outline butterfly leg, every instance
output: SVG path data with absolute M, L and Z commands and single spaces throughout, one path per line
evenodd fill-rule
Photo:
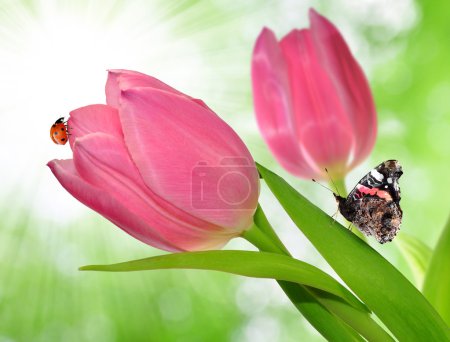
M 331 217 L 333 220 L 331 224 L 330 225 L 330 226 L 334 225 L 335 221 L 336 223 L 338 212 L 339 214 L 339 208 Z

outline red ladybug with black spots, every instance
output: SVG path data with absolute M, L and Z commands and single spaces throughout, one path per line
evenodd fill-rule
M 66 125 L 64 121 L 64 117 L 62 117 L 55 121 L 55 123 L 51 126 L 50 131 L 50 136 L 53 142 L 58 145 L 64 145 L 67 143 L 69 134 L 68 135 L 68 130 Z

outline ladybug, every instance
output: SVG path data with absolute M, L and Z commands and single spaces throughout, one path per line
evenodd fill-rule
M 52 140 L 55 144 L 61 145 L 65 145 L 67 143 L 69 134 L 68 133 L 67 127 L 65 123 L 64 122 L 64 117 L 62 117 L 55 121 L 55 122 L 51 127 L 50 132 L 50 136 Z

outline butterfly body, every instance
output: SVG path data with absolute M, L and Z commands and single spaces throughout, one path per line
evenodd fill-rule
M 382 163 L 373 169 L 359 181 L 355 187 L 350 193 L 346 199 L 336 194 L 334 195 L 339 206 L 339 210 L 341 214 L 367 236 L 374 236 L 380 244 L 393 240 L 401 226 L 402 216 L 402 211 L 400 207 L 400 203 L 401 195 L 398 180 L 403 173 L 402 168 L 398 161 L 394 160 L 389 160 Z

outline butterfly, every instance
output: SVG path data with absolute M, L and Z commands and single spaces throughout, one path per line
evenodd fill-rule
M 397 160 L 387 160 L 374 168 L 362 178 L 346 198 L 334 193 L 340 213 L 363 233 L 368 236 L 374 236 L 379 243 L 391 242 L 396 235 L 401 225 L 403 212 L 400 207 L 400 203 L 401 195 L 398 181 L 403 173 L 402 168 Z

